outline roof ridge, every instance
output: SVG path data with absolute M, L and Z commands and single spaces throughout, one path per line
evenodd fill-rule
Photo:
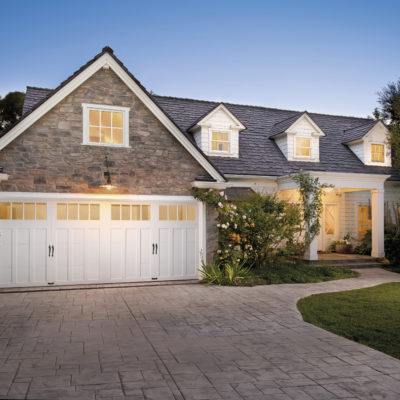
M 55 89 L 40 87 L 27 85 L 26 88 L 28 88 L 40 90 L 52 91 Z
M 222 101 L 218 101 L 197 99 L 190 98 L 184 97 L 170 96 L 154 94 L 152 96 L 156 97 L 173 99 L 180 100 L 185 100 L 189 101 L 207 103 L 218 104 L 222 103 L 227 105 L 248 107 L 255 108 L 271 110 L 276 111 L 286 112 L 307 113 L 310 115 L 315 115 L 332 117 L 336 117 L 352 119 L 359 120 L 366 120 L 364 121 L 371 120 L 367 117 L 361 117 L 345 115 L 333 114 L 322 113 L 306 111 L 301 111 L 297 110 L 269 107 L 257 105 L 234 103 Z

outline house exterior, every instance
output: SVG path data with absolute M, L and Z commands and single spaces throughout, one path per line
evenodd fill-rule
M 317 250 L 325 250 L 331 241 L 342 237 L 349 232 L 356 239 L 372 227 L 373 237 L 372 256 L 384 257 L 383 229 L 385 204 L 394 219 L 400 202 L 400 176 L 391 166 L 391 150 L 387 140 L 388 131 L 383 122 L 360 118 L 328 115 L 151 95 L 120 61 L 109 47 L 105 48 L 55 89 L 28 87 L 22 118 L 0 137 L 0 235 L 0 286 L 19 286 L 160 280 L 197 278 L 201 257 L 209 259 L 215 249 L 217 231 L 214 211 L 192 198 L 192 187 L 232 190 L 252 190 L 277 194 L 295 202 L 299 193 L 290 175 L 301 169 L 334 186 L 325 193 L 321 235 L 309 246 L 308 259 L 317 259 Z

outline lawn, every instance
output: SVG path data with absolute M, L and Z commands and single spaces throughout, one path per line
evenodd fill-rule
M 349 339 L 363 344 L 392 356 L 400 359 L 400 283 L 389 283 L 370 288 L 334 293 L 318 294 L 300 300 L 297 305 L 305 321 Z

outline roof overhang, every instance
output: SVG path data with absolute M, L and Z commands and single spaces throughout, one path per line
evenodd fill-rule
M 3 136 L 0 139 L 0 151 L 14 140 L 77 88 L 98 71 L 102 68 L 111 69 L 146 106 L 153 114 L 164 126 L 207 172 L 211 176 L 218 182 L 225 182 L 223 174 L 218 171 L 207 158 L 185 135 L 177 126 L 153 100 L 147 92 L 132 76 L 122 65 L 112 53 L 112 51 L 103 50 L 103 54 L 85 67 L 72 79 L 64 84 L 60 85 L 60 88 L 55 90 L 53 94 L 32 111 L 24 117 Z

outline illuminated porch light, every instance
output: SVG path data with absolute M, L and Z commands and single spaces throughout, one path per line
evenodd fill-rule
M 106 178 L 106 182 L 104 185 L 100 185 L 100 187 L 105 188 L 108 190 L 113 190 L 111 189 L 118 187 L 112 184 L 111 175 L 109 169 L 109 163 L 108 158 L 109 157 L 105 156 L 105 162 L 106 170 L 104 173 L 104 177 Z

